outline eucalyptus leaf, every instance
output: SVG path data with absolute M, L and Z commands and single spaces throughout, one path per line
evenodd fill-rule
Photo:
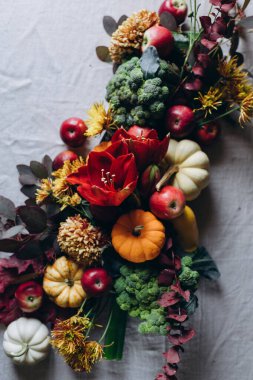
M 1 215 L 10 220 L 15 221 L 16 215 L 16 210 L 15 206 L 13 202 L 7 198 L 3 196 L 0 196 L 0 217 Z
M 9 229 L 3 232 L 2 239 L 6 239 L 16 236 L 16 235 L 21 233 L 25 231 L 25 227 L 22 225 L 19 225 L 12 227 Z
M 21 249 L 17 252 L 17 257 L 20 259 L 25 260 L 32 259 L 40 257 L 43 253 L 43 251 L 41 247 L 40 242 L 36 240 L 31 240 L 33 241 L 29 241 L 27 244 L 23 245 Z
M 149 46 L 144 52 L 140 60 L 140 65 L 146 79 L 154 77 L 160 67 L 160 61 L 157 50 L 154 46 Z
M 46 167 L 42 164 L 39 162 L 35 161 L 31 161 L 30 163 L 30 167 L 32 172 L 37 178 L 42 179 L 46 178 L 48 177 L 48 173 Z
M 246 17 L 239 21 L 238 25 L 246 29 L 252 29 L 253 27 L 253 16 L 248 16 L 250 17 Z
M 0 251 L 5 252 L 11 253 L 15 253 L 21 248 L 23 243 L 20 241 L 13 239 L 9 239 L 10 238 L 6 239 L 1 239 L 0 242 Z
M 177 23 L 173 15 L 167 12 L 163 12 L 160 16 L 160 24 L 164 27 L 170 30 L 171 31 L 176 31 L 177 29 Z
M 37 192 L 38 187 L 34 185 L 24 185 L 23 187 L 22 185 L 21 191 L 24 195 L 28 197 L 28 198 L 35 199 L 36 195 L 36 190 Z
M 45 167 L 47 169 L 47 173 L 49 177 L 50 176 L 52 172 L 52 159 L 47 155 L 46 154 L 43 158 L 42 162 Z
M 118 28 L 126 19 L 127 21 L 128 16 L 124 15 L 122 15 L 119 19 L 117 25 L 118 23 Z
M 27 230 L 31 233 L 40 233 L 44 231 L 47 225 L 47 216 L 45 212 L 40 208 L 39 207 L 27 206 L 22 206 L 18 208 L 18 214 L 26 226 Z
M 97 47 L 96 48 L 96 52 L 97 56 L 102 62 L 106 62 L 109 63 L 112 61 L 110 56 L 108 47 L 104 46 L 99 46 Z
M 199 247 L 193 257 L 193 263 L 191 267 L 194 270 L 198 271 L 200 275 L 211 280 L 216 280 L 220 277 L 220 273 L 216 264 L 210 255 L 204 247 Z
M 198 306 L 198 299 L 196 295 L 194 294 L 192 294 L 189 301 L 190 302 L 184 303 L 183 307 L 185 311 L 186 311 L 189 316 L 194 314 L 195 311 Z
M 38 181 L 33 175 L 25 174 L 21 174 L 19 177 L 19 182 L 23 185 L 36 185 Z
M 178 48 L 183 50 L 187 50 L 189 46 L 189 36 L 188 34 L 184 34 L 175 32 L 173 32 L 173 36 L 174 38 L 175 44 Z
M 118 27 L 118 23 L 115 21 L 113 17 L 109 16 L 104 16 L 103 19 L 103 25 L 105 30 L 109 36 L 110 36 L 116 31 Z

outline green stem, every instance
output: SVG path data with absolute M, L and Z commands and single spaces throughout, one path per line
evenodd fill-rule
M 203 121 L 199 123 L 200 127 L 201 125 L 205 125 L 211 123 L 228 115 L 240 109 L 240 106 L 238 106 L 220 115 L 215 118 L 207 120 L 208 121 Z
M 194 48 L 195 44 L 199 39 L 199 38 L 201 35 L 203 30 L 201 29 L 194 40 L 191 42 L 190 40 L 190 43 L 186 56 L 184 63 L 182 67 L 180 75 L 180 78 L 181 80 L 184 72 L 185 67 L 187 63 L 193 48 Z
M 87 298 L 85 298 L 85 299 L 81 305 L 78 311 L 77 316 L 79 316 L 83 311 L 85 305 L 87 301 Z
M 100 343 L 102 342 L 104 338 L 107 333 L 108 330 L 111 323 L 113 312 L 113 310 L 111 310 L 110 315 L 108 319 L 106 327 L 100 339 L 99 338 L 99 343 Z
M 196 33 L 196 29 L 197 17 L 197 0 L 194 0 L 194 33 Z

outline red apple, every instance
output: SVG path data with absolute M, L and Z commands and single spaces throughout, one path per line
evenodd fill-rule
M 149 204 L 151 212 L 156 216 L 161 219 L 168 220 L 175 219 L 183 213 L 185 205 L 186 200 L 183 192 L 178 188 L 171 186 L 165 186 L 158 192 L 153 193 L 149 200 Z
M 102 295 L 110 289 L 112 283 L 112 279 L 111 277 L 105 269 L 101 268 L 88 268 L 84 273 L 81 279 L 81 283 L 83 288 L 87 294 L 88 296 L 93 297 L 101 296 Z
M 189 107 L 184 105 L 174 105 L 167 110 L 166 117 L 166 125 L 167 131 L 171 133 L 171 137 L 176 138 L 182 138 L 186 136 L 191 133 L 194 127 L 194 114 L 193 110 Z
M 129 134 L 135 137 L 142 137 L 146 138 L 151 130 L 151 128 L 142 127 L 135 125 L 134 125 L 130 127 L 128 131 Z
M 221 129 L 219 124 L 215 122 L 210 123 L 206 124 L 205 124 L 199 127 L 196 131 L 196 137 L 198 141 L 200 144 L 209 145 L 218 138 L 218 137 L 220 133 Z
M 157 50 L 158 53 L 161 58 L 165 58 L 169 55 L 173 48 L 174 44 L 174 38 L 172 33 L 166 28 L 162 26 L 155 25 L 147 30 L 144 34 L 142 46 L 142 52 L 143 52 L 150 46 L 154 46 Z
M 175 19 L 178 25 L 184 22 L 186 18 L 188 10 L 188 8 L 185 0 L 165 0 L 160 7 L 159 12 L 158 12 L 160 16 L 163 12 L 167 12 L 174 16 Z
M 71 162 L 77 159 L 78 157 L 79 156 L 75 153 L 69 150 L 65 150 L 60 153 L 54 158 L 52 166 L 53 168 L 53 170 L 57 170 L 63 166 L 64 162 L 68 160 Z
M 18 286 L 15 293 L 15 297 L 17 301 L 19 307 L 23 312 L 27 313 L 31 313 L 39 309 L 42 303 L 43 291 L 42 287 L 37 282 L 33 281 L 28 281 Z
M 64 121 L 61 126 L 60 131 L 60 135 L 64 143 L 72 147 L 78 147 L 82 146 L 86 138 L 84 135 L 87 129 L 87 127 L 83 120 L 79 118 L 73 117 Z

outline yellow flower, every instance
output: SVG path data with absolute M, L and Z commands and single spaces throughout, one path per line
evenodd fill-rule
M 85 163 L 82 157 L 79 158 L 71 162 L 68 160 L 64 162 L 63 167 L 52 173 L 53 178 L 52 183 L 52 195 L 59 203 L 63 205 L 62 208 L 63 210 L 67 205 L 75 206 L 81 203 L 81 197 L 76 193 L 72 191 L 71 185 L 67 181 L 67 177 L 71 174 L 77 172 L 79 168 L 83 166 Z
M 155 12 L 150 12 L 144 9 L 136 13 L 135 13 L 121 24 L 117 30 L 112 34 L 111 44 L 109 50 L 112 61 L 117 63 L 121 63 L 123 57 L 132 53 L 137 50 L 140 50 L 143 40 L 143 36 L 146 30 L 152 26 L 160 23 L 159 15 Z
M 236 55 L 229 60 L 220 60 L 218 64 L 218 71 L 221 76 L 225 79 L 229 81 L 238 81 L 240 82 L 246 79 L 247 79 L 247 73 L 243 71 L 242 70 L 243 65 L 239 66 L 238 67 L 237 59 Z
M 96 363 L 102 359 L 103 355 L 103 349 L 101 345 L 97 342 L 95 341 L 85 341 L 83 345 L 82 345 L 77 349 L 73 355 L 68 356 L 67 363 L 74 371 L 79 372 L 83 372 L 90 373 L 93 367 Z
M 197 109 L 194 110 L 196 111 L 204 111 L 205 113 L 205 117 L 209 114 L 218 109 L 222 104 L 222 100 L 223 94 L 220 88 L 218 88 L 210 87 L 210 88 L 206 94 L 199 93 L 197 98 L 194 99 L 197 100 L 201 103 L 201 107 Z
M 104 129 L 105 130 L 109 129 L 112 125 L 112 121 L 113 121 L 111 108 L 109 107 L 108 111 L 107 112 L 103 104 L 103 103 L 94 103 L 91 107 L 88 112 L 89 118 L 84 122 L 88 125 L 88 129 L 85 134 L 87 137 L 94 136 L 101 133 Z
M 253 116 L 253 91 L 251 91 L 242 101 L 240 105 L 240 112 L 239 121 L 241 125 L 248 123 Z
M 37 190 L 36 195 L 36 203 L 38 204 L 42 204 L 52 193 L 52 181 L 53 180 L 45 178 L 47 179 L 42 179 L 40 183 L 40 188 Z
M 74 316 L 66 320 L 57 320 L 51 333 L 51 343 L 53 347 L 57 349 L 60 355 L 64 356 L 65 360 L 68 361 L 68 358 L 77 351 L 83 346 L 86 338 L 85 333 L 91 326 L 91 321 L 86 317 Z

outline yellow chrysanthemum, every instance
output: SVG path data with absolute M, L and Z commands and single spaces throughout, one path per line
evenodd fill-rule
M 112 111 L 110 107 L 106 112 L 106 110 L 103 104 L 104 103 L 94 103 L 88 111 L 89 118 L 85 121 L 85 122 L 88 127 L 88 129 L 85 134 L 87 137 L 94 136 L 101 133 L 104 130 L 106 130 L 110 128 L 113 124 Z
M 52 193 L 52 180 L 47 178 L 46 179 L 42 179 L 40 183 L 40 188 L 37 190 L 36 195 L 36 203 L 38 204 L 42 204 Z
M 218 88 L 210 87 L 210 88 L 206 94 L 199 93 L 197 98 L 194 99 L 199 101 L 201 105 L 201 107 L 197 109 L 194 110 L 196 111 L 204 111 L 205 113 L 205 117 L 218 109 L 222 104 L 222 99 L 223 95 L 222 90 Z
M 238 66 L 236 57 L 234 57 L 229 60 L 223 60 L 219 62 L 218 69 L 219 72 L 222 77 L 221 84 L 223 87 L 223 97 L 225 101 L 229 103 L 233 107 L 238 106 L 239 114 L 239 121 L 241 125 L 248 123 L 253 116 L 253 87 L 249 80 L 247 72 L 243 70 L 243 66 Z
M 136 13 L 135 13 L 121 24 L 117 30 L 112 34 L 111 44 L 109 50 L 112 61 L 117 63 L 121 63 L 123 57 L 141 49 L 141 47 L 143 40 L 143 36 L 146 30 L 155 25 L 160 23 L 159 15 L 155 12 L 151 12 L 144 9 Z
M 68 160 L 64 162 L 63 167 L 52 173 L 53 178 L 52 185 L 52 192 L 53 196 L 57 201 L 63 205 L 62 208 L 66 207 L 68 205 L 75 206 L 81 203 L 81 197 L 76 193 L 72 191 L 71 185 L 67 181 L 67 177 L 71 174 L 77 172 L 79 168 L 83 166 L 85 163 L 82 157 L 79 157 L 78 159 L 71 162 Z

